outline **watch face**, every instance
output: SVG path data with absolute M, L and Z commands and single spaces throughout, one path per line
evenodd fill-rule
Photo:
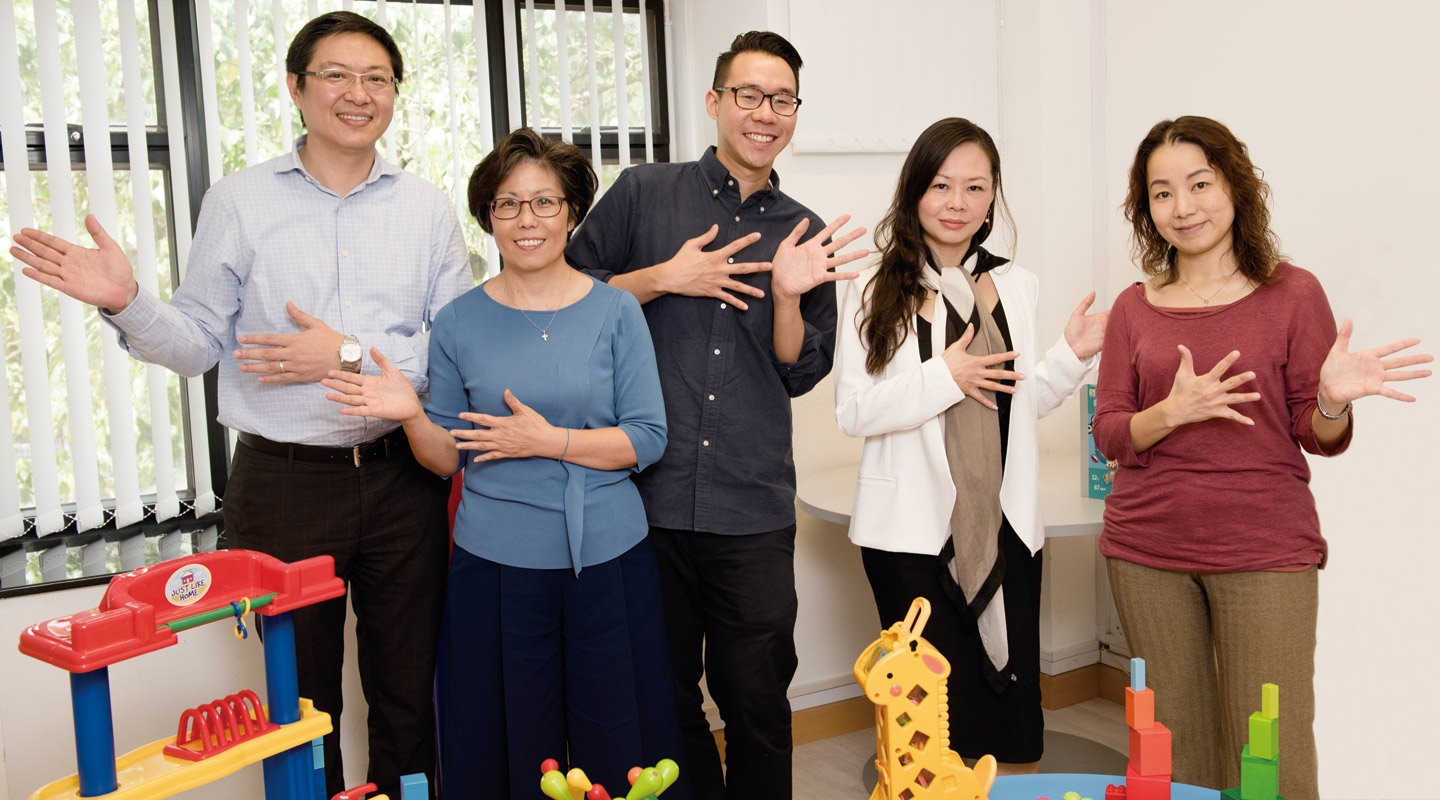
M 339 353 L 343 362 L 357 362 L 361 360 L 362 354 L 360 346 L 356 343 L 347 342 L 341 346 Z

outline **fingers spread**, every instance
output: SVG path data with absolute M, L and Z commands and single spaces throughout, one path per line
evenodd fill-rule
M 753 244 L 761 238 L 761 233 L 755 232 L 739 238 L 738 238 L 721 248 L 713 252 L 721 257 L 728 257 Z M 714 236 L 709 237 L 713 240 Z

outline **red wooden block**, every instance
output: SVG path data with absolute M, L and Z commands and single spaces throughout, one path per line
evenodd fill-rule
M 1129 731 L 1129 749 L 1130 765 L 1143 777 L 1170 775 L 1172 771 L 1172 733 L 1160 723 L 1155 723 L 1152 727 L 1140 729 L 1132 727 Z
M 1144 729 L 1152 727 L 1155 721 L 1154 714 L 1154 691 L 1148 688 L 1137 692 L 1133 688 L 1127 687 L 1125 691 L 1126 725 L 1132 728 Z
M 1168 774 L 1156 776 L 1143 776 L 1138 773 L 1133 765 L 1127 767 L 1126 780 L 1126 800 L 1170 800 L 1171 794 L 1171 776 Z

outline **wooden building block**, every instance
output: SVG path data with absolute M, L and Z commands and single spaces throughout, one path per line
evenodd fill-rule
M 1279 735 L 1278 726 L 1279 720 L 1273 717 L 1267 717 L 1261 712 L 1256 712 L 1249 717 L 1249 750 L 1251 754 L 1259 758 L 1270 759 L 1278 756 Z
M 1241 762 L 1241 800 L 1277 800 L 1278 792 L 1278 758 L 1262 758 L 1252 755 L 1248 745 L 1242 749 Z
M 1155 724 L 1154 709 L 1154 692 L 1150 689 L 1144 689 L 1137 691 L 1132 687 L 1126 687 L 1125 694 L 1126 724 L 1133 729 L 1142 729 L 1151 727 Z
M 1172 773 L 1172 734 L 1164 725 L 1157 723 L 1150 728 L 1130 728 L 1129 733 L 1129 763 L 1142 777 L 1167 776 Z
M 1127 767 L 1126 778 L 1126 800 L 1170 800 L 1171 792 L 1171 778 L 1169 774 L 1157 776 L 1141 776 L 1132 764 Z
M 1262 706 L 1261 713 L 1266 717 L 1278 719 L 1279 712 L 1278 689 L 1278 685 L 1271 683 L 1262 684 Z

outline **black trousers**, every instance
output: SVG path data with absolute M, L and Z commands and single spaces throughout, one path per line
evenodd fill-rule
M 940 580 L 947 567 L 940 557 L 862 548 L 862 561 L 876 601 L 882 628 L 903 620 L 915 597 L 925 596 L 933 609 L 922 635 L 950 661 L 951 671 L 947 685 L 950 709 L 950 749 L 965 758 L 977 758 L 988 753 L 1003 762 L 1028 763 L 1042 758 L 1044 724 L 1039 681 L 1039 607 L 1043 560 L 1042 553 L 1031 554 L 1006 521 L 1001 529 L 1000 546 L 1008 567 L 1003 581 L 1010 659 L 1008 671 L 1011 683 L 1003 692 L 996 692 L 984 675 L 982 664 L 988 661 L 975 619 L 949 599 Z
M 697 800 L 752 800 L 757 797 L 786 800 L 792 796 L 791 715 L 787 691 L 798 664 L 794 641 L 797 604 L 794 575 L 795 527 L 770 532 L 737 536 L 650 528 L 650 540 L 658 559 L 676 698 L 692 791 Z M 703 712 L 699 683 L 702 673 L 724 721 L 727 771 L 722 772 L 718 751 Z
M 434 668 L 443 600 L 448 546 L 446 503 L 449 484 L 418 465 L 407 448 L 387 458 L 362 465 L 307 463 L 261 452 L 240 443 L 234 457 L 224 505 L 226 536 L 231 547 L 264 552 L 289 563 L 321 554 L 333 556 L 337 575 L 345 581 L 357 619 L 359 671 L 369 711 L 369 779 L 391 797 L 400 797 L 400 776 L 423 772 L 435 784 Z M 343 597 L 297 610 L 294 614 L 300 694 L 333 717 L 334 731 L 325 737 L 327 797 L 345 789 L 339 730 L 346 602 Z

